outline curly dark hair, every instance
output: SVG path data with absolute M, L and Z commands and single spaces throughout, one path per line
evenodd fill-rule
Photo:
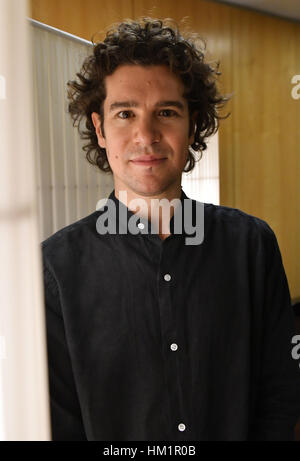
M 186 173 L 194 168 L 196 162 L 202 158 L 202 153 L 207 147 L 205 139 L 217 132 L 219 125 L 219 119 L 226 118 L 229 114 L 223 117 L 219 115 L 218 110 L 230 99 L 229 95 L 223 96 L 219 93 L 216 82 L 217 76 L 221 74 L 218 70 L 219 66 L 219 61 L 215 68 L 204 61 L 205 41 L 203 50 L 198 47 L 195 39 L 200 40 L 196 33 L 190 35 L 186 38 L 179 32 L 177 24 L 168 18 L 164 20 L 147 18 L 142 18 L 136 21 L 128 20 L 114 25 L 109 29 L 103 42 L 93 43 L 93 53 L 84 60 L 80 73 L 76 73 L 80 83 L 75 80 L 68 82 L 68 109 L 73 121 L 73 127 L 77 125 L 81 138 L 90 141 L 83 148 L 86 152 L 86 157 L 89 162 L 105 172 L 112 172 L 106 154 L 106 149 L 99 146 L 91 115 L 94 111 L 101 116 L 101 129 L 104 136 L 104 124 L 103 104 L 106 97 L 105 77 L 112 74 L 120 64 L 151 65 L 166 65 L 183 83 L 185 90 L 183 96 L 187 99 L 190 118 L 190 133 L 194 128 L 194 143 L 190 146 L 188 159 L 184 169 Z M 82 118 L 86 118 L 86 131 L 81 131 L 80 124 Z M 200 151 L 200 157 L 196 160 L 194 155 L 196 151 Z M 192 124 L 192 115 L 196 112 L 195 124 Z

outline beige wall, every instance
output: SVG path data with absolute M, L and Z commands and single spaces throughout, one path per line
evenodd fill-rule
M 210 57 L 220 59 L 222 76 L 220 82 L 224 92 L 234 92 L 233 100 L 226 106 L 232 115 L 220 125 L 220 184 L 221 204 L 238 208 L 267 221 L 274 230 L 277 236 L 287 274 L 292 298 L 300 297 L 300 187 L 299 183 L 300 169 L 300 101 L 291 98 L 291 77 L 300 73 L 300 29 L 300 24 L 239 8 L 204 0 L 187 0 L 183 1 L 161 0 L 31 0 L 33 18 L 89 40 L 96 31 L 102 32 L 96 38 L 103 38 L 103 31 L 112 23 L 129 17 L 134 18 L 143 15 L 159 17 L 171 17 L 178 21 L 187 16 L 187 25 L 206 38 Z

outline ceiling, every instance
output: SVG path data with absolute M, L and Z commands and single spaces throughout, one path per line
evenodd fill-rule
M 294 20 L 300 21 L 300 0 L 216 0 L 225 3 L 235 5 L 248 8 L 278 16 Z

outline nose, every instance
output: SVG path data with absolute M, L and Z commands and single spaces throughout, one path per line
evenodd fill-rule
M 145 116 L 136 121 L 135 127 L 134 138 L 134 142 L 142 146 L 150 146 L 154 143 L 161 141 L 161 134 L 157 124 L 153 118 L 149 116 Z

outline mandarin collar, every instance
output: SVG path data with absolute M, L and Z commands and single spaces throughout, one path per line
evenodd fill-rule
M 133 212 L 121 201 L 116 197 L 114 188 L 107 199 L 112 199 L 116 206 L 116 220 L 119 226 L 119 230 L 127 231 L 129 221 L 132 216 L 136 216 L 136 223 L 138 227 L 141 222 L 149 232 L 143 232 L 141 231 L 137 234 L 151 235 L 151 224 L 147 218 L 141 217 L 137 215 Z M 176 210 L 175 208 L 175 214 L 182 212 L 182 223 L 183 221 L 183 216 L 185 200 L 190 200 L 181 187 L 181 197 L 180 195 L 181 207 Z M 174 234 L 174 212 L 170 221 L 170 233 L 173 235 L 185 235 L 184 225 L 182 234 Z M 158 235 L 156 234 L 152 234 L 153 235 Z

